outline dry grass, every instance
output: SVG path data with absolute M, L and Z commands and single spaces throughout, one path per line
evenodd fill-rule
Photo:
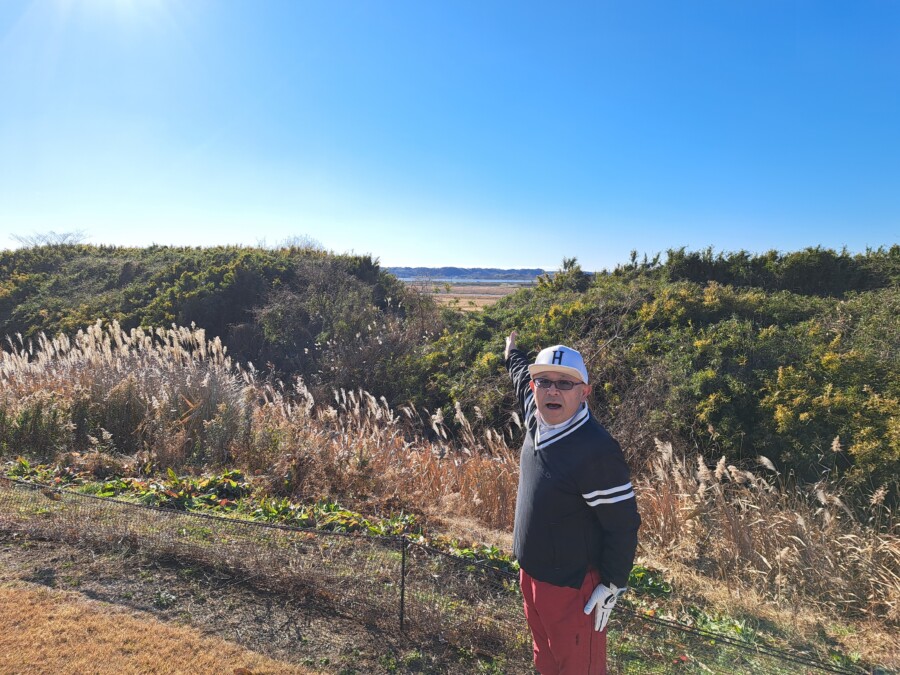
M 640 492 L 644 548 L 656 559 L 677 561 L 710 578 L 738 587 L 757 590 L 769 601 L 786 606 L 801 604 L 819 606 L 821 610 L 849 617 L 879 619 L 895 626 L 900 620 L 900 537 L 864 526 L 826 486 L 816 486 L 810 493 L 801 489 L 789 487 L 726 464 L 724 458 L 712 470 L 699 457 L 690 462 L 675 456 L 670 444 L 658 443 L 659 456 L 653 464 L 653 476 L 644 478 Z M 870 504 L 872 519 L 881 514 L 881 503 Z
M 676 604 L 692 603 L 711 608 L 737 620 L 748 620 L 753 624 L 769 625 L 771 631 L 780 635 L 785 643 L 792 645 L 812 645 L 824 642 L 840 646 L 846 654 L 857 652 L 870 662 L 879 664 L 894 671 L 900 668 L 900 647 L 896 639 L 896 628 L 886 624 L 877 617 L 848 623 L 823 614 L 816 606 L 802 603 L 775 603 L 763 593 L 746 584 L 718 583 L 705 583 L 694 567 L 675 561 L 663 559 L 657 561 L 659 567 L 665 570 L 666 576 L 680 591 L 675 599 Z
M 270 492 L 309 498 L 330 496 L 352 501 L 366 498 L 430 510 L 450 499 L 457 515 L 476 517 L 485 526 L 496 529 L 510 529 L 513 517 L 518 476 L 518 458 L 499 434 L 489 430 L 478 437 L 458 411 L 463 430 L 461 443 L 450 443 L 442 415 L 406 408 L 397 415 L 385 402 L 364 391 L 335 391 L 333 401 L 317 405 L 300 381 L 290 393 L 267 387 L 261 404 L 254 412 L 250 444 L 230 450 L 237 463 L 268 478 Z M 424 420 L 441 441 L 426 441 L 412 430 Z
M 437 303 L 442 306 L 466 312 L 480 311 L 496 303 L 503 296 L 472 293 L 454 292 L 437 294 L 434 297 Z
M 219 639 L 201 636 L 190 628 L 168 625 L 156 620 L 139 617 L 107 604 L 86 600 L 76 593 L 53 591 L 27 584 L 0 585 L 0 624 L 5 628 L 0 633 L 0 673 L 21 675 L 43 673 L 175 674 L 180 673 L 288 674 L 303 675 L 317 672 L 309 669 L 276 661 Z

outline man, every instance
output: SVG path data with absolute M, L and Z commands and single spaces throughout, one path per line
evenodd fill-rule
M 517 349 L 515 330 L 506 338 L 505 361 L 523 412 L 526 434 L 520 457 L 520 473 L 514 527 L 514 552 L 519 562 L 525 615 L 533 636 L 534 663 L 541 675 L 606 675 L 606 623 L 617 600 L 626 588 L 636 549 L 640 519 L 627 465 L 619 445 L 591 415 L 586 402 L 592 390 L 581 353 L 560 344 L 541 351 L 532 365 L 524 352 Z

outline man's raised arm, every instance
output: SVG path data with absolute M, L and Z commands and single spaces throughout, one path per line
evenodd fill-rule
M 504 352 L 505 364 L 513 383 L 516 395 L 523 413 L 527 418 L 530 407 L 533 403 L 533 395 L 529 385 L 531 378 L 528 368 L 529 363 L 526 354 L 518 349 L 516 340 L 517 336 L 516 331 L 512 331 L 506 339 L 506 344 Z

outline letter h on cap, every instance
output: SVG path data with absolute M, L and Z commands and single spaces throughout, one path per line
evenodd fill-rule
M 553 353 L 552 364 L 557 364 L 562 365 L 563 357 L 563 350 L 555 350 Z

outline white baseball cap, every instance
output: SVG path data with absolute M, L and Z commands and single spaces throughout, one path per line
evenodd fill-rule
M 588 385 L 588 374 L 581 354 L 577 351 L 563 345 L 556 345 L 544 349 L 537 355 L 534 364 L 528 366 L 529 372 L 533 378 L 540 374 L 548 372 L 556 372 L 565 374 Z

